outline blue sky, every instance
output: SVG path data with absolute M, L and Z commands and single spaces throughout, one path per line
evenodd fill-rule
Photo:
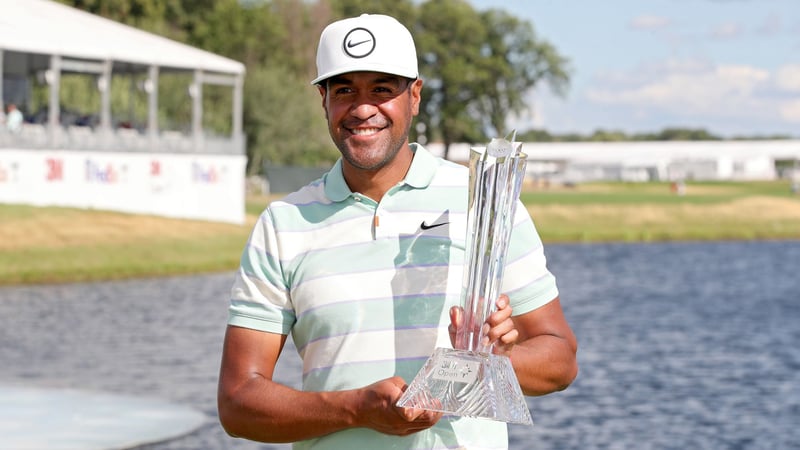
M 703 128 L 722 137 L 785 134 L 800 138 L 800 0 L 469 0 L 476 9 L 501 8 L 531 22 L 538 36 L 554 45 L 559 52 L 571 61 L 571 83 L 565 98 L 556 97 L 543 86 L 531 94 L 532 114 L 516 119 L 509 125 L 521 130 L 534 126 L 556 133 L 574 132 L 589 133 L 599 128 L 630 133 L 659 131 L 667 127 Z

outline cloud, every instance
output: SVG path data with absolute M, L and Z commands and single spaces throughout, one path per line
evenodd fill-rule
M 800 123 L 800 100 L 794 100 L 796 101 L 787 102 L 782 105 L 780 109 L 780 114 L 783 119 L 789 122 Z
M 800 91 L 800 65 L 785 66 L 773 73 L 761 68 L 745 65 L 718 65 L 700 60 L 674 60 L 663 63 L 640 67 L 633 71 L 599 74 L 585 93 L 586 99 L 592 104 L 608 107 L 622 107 L 633 111 L 649 111 L 650 115 L 665 114 L 678 117 L 690 118 L 701 123 L 711 123 L 724 119 L 763 121 L 771 119 L 778 121 L 800 122 L 800 100 L 797 95 Z
M 651 15 L 642 15 L 634 18 L 630 21 L 629 26 L 631 29 L 638 30 L 656 30 L 663 29 L 671 25 L 671 20 L 667 17 Z
M 732 39 L 740 37 L 744 34 L 744 28 L 741 24 L 733 22 L 728 22 L 715 26 L 711 31 L 711 36 L 716 39 Z
M 800 64 L 793 65 L 782 66 L 777 72 L 775 78 L 777 87 L 782 90 L 793 92 L 800 93 Z
M 762 23 L 757 29 L 758 33 L 765 36 L 774 36 L 779 34 L 783 29 L 782 21 L 780 16 L 774 13 L 768 15 Z

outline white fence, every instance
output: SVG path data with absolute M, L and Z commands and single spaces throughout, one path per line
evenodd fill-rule
M 522 150 L 528 155 L 528 176 L 537 179 L 546 179 L 557 182 L 579 182 L 604 180 L 621 181 L 667 181 L 687 179 L 700 180 L 772 180 L 782 175 L 778 169 L 777 165 L 800 160 L 800 141 L 796 140 L 778 141 L 740 141 L 640 142 L 523 143 Z M 455 144 L 450 147 L 448 158 L 457 161 L 467 161 L 469 153 L 470 144 Z M 427 148 L 440 156 L 443 152 L 442 144 L 427 144 Z
M 227 155 L 187 154 L 152 152 L 122 152 L 1 148 L 0 153 L 0 203 L 22 204 L 102 209 L 141 214 L 150 214 L 170 217 L 238 223 L 245 221 L 245 174 L 246 158 L 243 154 Z

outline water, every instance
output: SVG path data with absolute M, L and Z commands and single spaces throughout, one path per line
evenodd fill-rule
M 511 449 L 800 449 L 800 242 L 562 245 L 548 247 L 551 268 L 558 276 L 565 312 L 579 339 L 580 376 L 567 391 L 529 400 L 535 426 L 510 426 Z M 0 383 L 44 387 L 62 387 L 151 396 L 194 407 L 208 415 L 207 423 L 195 433 L 172 441 L 141 448 L 151 450 L 284 449 L 288 446 L 257 444 L 229 438 L 217 423 L 215 396 L 231 274 L 88 284 L 0 288 Z M 301 368 L 293 347 L 288 346 L 275 375 L 281 381 L 297 387 Z

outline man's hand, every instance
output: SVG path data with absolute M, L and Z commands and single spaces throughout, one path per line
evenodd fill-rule
M 501 294 L 496 302 L 497 310 L 488 317 L 487 321 L 483 325 L 482 333 L 484 337 L 482 345 L 486 346 L 493 344 L 492 352 L 496 354 L 508 355 L 519 338 L 519 334 L 511 318 L 512 308 L 507 295 Z M 450 309 L 450 315 L 451 323 L 448 328 L 452 344 L 455 348 L 456 336 L 457 329 L 462 325 L 464 318 L 464 312 L 462 307 L 455 306 Z
M 385 434 L 403 436 L 427 429 L 434 425 L 442 416 L 441 412 L 399 407 L 395 405 L 407 387 L 402 377 L 397 376 L 379 381 L 363 388 L 359 408 L 359 415 L 362 419 L 362 425 Z

